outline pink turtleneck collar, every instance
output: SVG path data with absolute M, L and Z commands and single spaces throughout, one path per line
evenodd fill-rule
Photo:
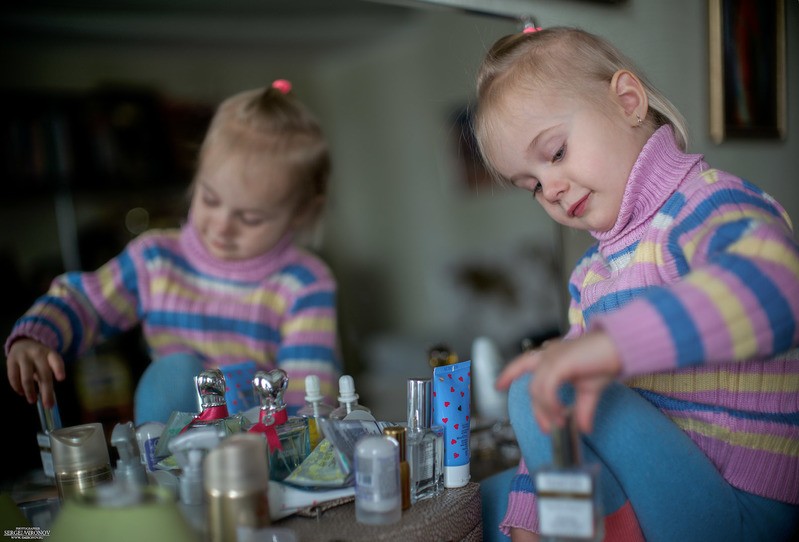
M 272 249 L 261 255 L 246 260 L 221 260 L 210 254 L 201 239 L 190 217 L 181 229 L 180 243 L 189 262 L 199 270 L 214 276 L 231 280 L 248 281 L 259 281 L 283 267 L 291 256 L 293 244 L 293 237 L 290 232 L 283 236 Z
M 641 239 L 652 218 L 685 179 L 697 168 L 708 168 L 702 161 L 703 156 L 699 154 L 686 154 L 677 146 L 671 125 L 664 125 L 654 132 L 643 148 L 631 171 L 624 193 L 617 221 L 609 231 L 590 231 L 591 235 L 599 241 L 600 252 L 615 252 Z

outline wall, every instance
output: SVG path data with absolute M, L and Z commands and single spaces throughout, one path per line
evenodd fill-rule
M 454 109 L 471 103 L 474 74 L 483 53 L 498 36 L 517 30 L 515 22 L 438 11 L 421 12 L 385 22 L 383 33 L 356 47 L 323 51 L 287 48 L 277 51 L 258 42 L 152 43 L 145 39 L 91 43 L 81 39 L 4 48 L 2 58 L 9 70 L 2 86 L 87 88 L 102 80 L 123 80 L 152 85 L 172 96 L 214 102 L 231 93 L 281 77 L 293 79 L 297 93 L 321 116 L 334 145 L 335 175 L 320 248 L 341 279 L 342 322 L 349 368 L 356 372 L 364 363 L 384 374 L 404 375 L 424 370 L 424 348 L 436 341 L 450 341 L 466 359 L 472 338 L 483 333 L 498 339 L 507 353 L 515 346 L 517 337 L 561 322 L 558 280 L 549 275 L 549 265 L 537 265 L 518 255 L 556 250 L 557 230 L 535 203 L 523 194 L 493 188 L 477 197 L 460 189 L 458 163 L 451 147 L 453 127 L 450 116 Z M 742 141 L 713 144 L 708 135 L 707 3 L 694 0 L 655 1 L 629 0 L 618 5 L 580 1 L 540 0 L 529 5 L 540 26 L 576 25 L 609 37 L 628 53 L 683 112 L 690 123 L 691 151 L 703 153 L 711 164 L 754 180 L 784 204 L 794 220 L 799 220 L 799 155 L 795 152 L 799 123 L 799 64 L 794 56 L 799 47 L 799 5 L 788 0 L 788 138 L 784 141 Z M 526 301 L 515 308 L 498 301 L 494 294 L 472 295 L 454 280 L 453 268 L 466 261 L 484 265 L 507 263 L 503 271 Z M 14 228 L 19 214 L 4 214 L 0 245 L 58 245 L 51 226 L 27 222 L 27 233 Z M 585 236 L 566 234 L 565 260 L 569 266 L 586 242 Z M 270 20 L 248 21 L 270 32 Z

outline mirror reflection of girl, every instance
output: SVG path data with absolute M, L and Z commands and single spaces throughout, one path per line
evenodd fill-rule
M 241 92 L 225 100 L 217 109 L 200 150 L 198 168 L 191 187 L 191 203 L 187 222 L 178 230 L 154 230 L 136 237 L 121 253 L 94 272 L 70 272 L 56 278 L 48 291 L 18 320 L 6 342 L 8 378 L 13 389 L 33 404 L 40 393 L 45 407 L 54 405 L 53 377 L 60 381 L 66 377 L 64 362 L 71 362 L 108 337 L 140 324 L 152 359 L 138 383 L 134 398 L 134 422 L 159 421 L 165 423 L 172 411 L 196 412 L 197 406 L 194 377 L 205 368 L 254 361 L 261 371 L 280 366 L 291 378 L 285 398 L 291 409 L 304 405 L 304 381 L 307 374 L 319 375 L 322 393 L 333 401 L 340 372 L 336 322 L 336 282 L 325 262 L 293 242 L 296 233 L 312 225 L 323 208 L 330 168 L 328 145 L 319 124 L 309 110 L 292 94 L 289 81 L 278 80 L 269 87 Z
M 570 403 L 582 434 L 583 460 L 601 465 L 600 487 L 607 540 L 689 541 L 788 540 L 795 531 L 799 514 L 799 349 L 799 252 L 788 216 L 780 204 L 751 183 L 712 167 L 698 154 L 688 154 L 685 123 L 672 104 L 646 80 L 638 69 L 606 40 L 575 28 L 530 29 L 498 40 L 485 57 L 478 76 L 476 133 L 484 159 L 499 179 L 528 192 L 558 224 L 590 232 L 597 241 L 575 266 L 570 279 L 570 329 L 565 337 L 514 358 L 497 380 L 497 387 L 509 390 L 509 412 L 524 458 L 510 485 L 510 497 L 501 529 L 515 540 L 539 540 L 535 489 L 529 472 L 551 461 L 550 429 L 563 423 L 566 408 Z

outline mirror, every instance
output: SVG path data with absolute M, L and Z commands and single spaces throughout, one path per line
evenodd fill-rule
M 278 77 L 292 80 L 296 94 L 317 113 L 333 145 L 334 172 L 326 215 L 310 246 L 329 262 L 340 283 L 340 325 L 346 372 L 364 376 L 359 391 L 366 399 L 391 387 L 392 418 L 401 419 L 405 391 L 396 382 L 427 371 L 426 348 L 445 341 L 464 359 L 469 359 L 472 340 L 481 334 L 494 338 L 508 356 L 517 351 L 521 338 L 561 325 L 560 255 L 555 227 L 538 207 L 525 198 L 488 183 L 470 187 L 467 178 L 471 164 L 461 145 L 462 119 L 472 104 L 474 75 L 486 47 L 499 36 L 518 30 L 519 22 L 507 14 L 487 16 L 473 9 L 408 7 L 409 3 L 349 0 L 254 0 L 178 2 L 116 0 L 113 4 L 85 0 L 69 2 L 41 1 L 6 11 L 2 26 L 4 65 L 9 66 L 1 88 L 19 103 L 38 96 L 48 108 L 76 96 L 105 100 L 133 97 L 142 112 L 153 110 L 153 95 L 168 105 L 167 134 L 198 137 L 213 106 L 231 93 L 263 85 Z M 154 136 L 141 136 L 120 146 L 119 172 L 127 161 L 149 166 L 129 180 L 81 171 L 47 174 L 21 177 L 24 182 L 4 204 L 1 246 L 22 277 L 39 277 L 26 291 L 44 288 L 58 266 L 92 268 L 114 254 L 82 254 L 86 235 L 115 232 L 116 238 L 98 244 L 109 249 L 136 234 L 126 226 L 125 217 L 152 226 L 177 223 L 183 215 L 193 147 L 181 148 L 181 166 L 177 171 L 156 167 Z M 20 299 L 4 319 L 9 327 L 34 297 Z

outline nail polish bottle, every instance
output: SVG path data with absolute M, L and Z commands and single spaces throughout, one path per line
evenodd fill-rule
M 283 397 L 289 383 L 287 373 L 280 368 L 269 371 L 257 371 L 252 382 L 254 391 L 260 402 L 259 422 L 247 431 L 265 434 L 268 447 L 270 474 L 270 479 L 281 482 L 310 454 L 310 444 L 308 419 L 300 417 L 289 417 Z
M 539 469 L 535 474 L 535 482 L 537 494 L 540 534 L 550 542 L 581 541 L 601 541 L 604 535 L 603 522 L 600 510 L 599 495 L 597 486 L 599 470 L 598 465 L 586 465 L 581 463 L 580 441 L 572 413 L 568 412 L 564 426 L 552 428 L 552 442 L 553 462 L 551 466 Z
M 410 378 L 407 382 L 407 433 L 406 437 L 408 461 L 410 469 L 410 482 L 411 502 L 415 503 L 421 500 L 437 496 L 444 488 L 444 478 L 443 471 L 444 429 L 440 426 L 433 427 L 431 423 L 431 406 L 432 382 L 430 378 Z

